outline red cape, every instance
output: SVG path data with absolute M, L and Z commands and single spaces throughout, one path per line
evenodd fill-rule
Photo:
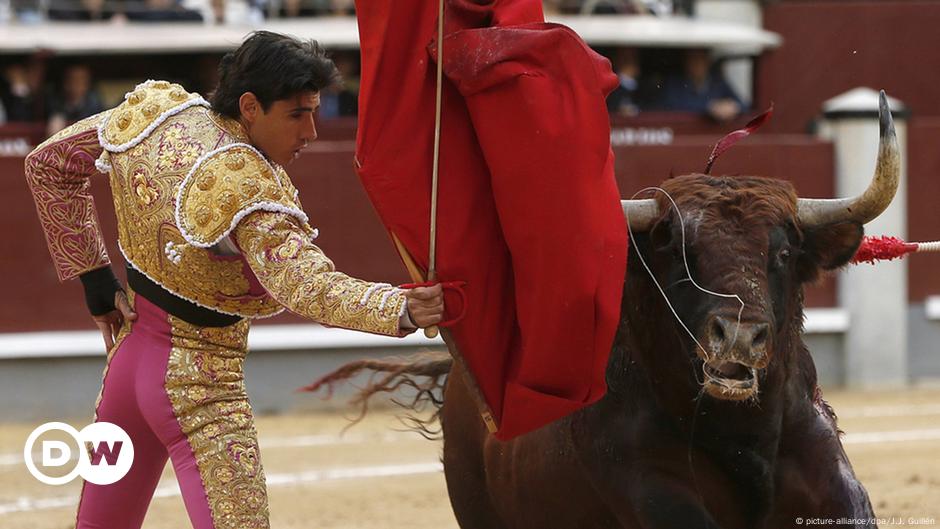
M 450 0 L 446 8 L 437 254 L 439 279 L 467 281 L 468 310 L 464 319 L 451 329 L 454 340 L 499 426 L 497 437 L 504 440 L 530 431 L 598 400 L 606 390 L 604 374 L 619 316 L 626 262 L 627 240 L 609 143 L 609 125 L 604 98 L 617 82 L 606 59 L 593 52 L 567 27 L 543 23 L 540 0 L 499 1 L 486 5 Z M 362 58 L 362 72 L 356 159 L 360 177 L 385 227 L 397 236 L 422 268 L 427 269 L 434 117 L 437 3 L 412 0 L 372 0 L 357 2 Z

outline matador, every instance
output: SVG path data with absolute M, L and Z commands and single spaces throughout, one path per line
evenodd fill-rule
M 439 285 L 405 290 L 383 283 L 370 283 L 341 274 L 313 241 L 317 236 L 299 202 L 297 192 L 283 168 L 316 136 L 314 118 L 320 91 L 336 80 L 336 68 L 315 41 L 302 41 L 269 32 L 256 32 L 219 64 L 220 81 L 209 101 L 167 81 L 149 81 L 136 86 L 119 106 L 79 122 L 48 139 L 26 158 L 26 174 L 59 279 L 81 278 L 88 307 L 105 336 L 108 353 L 102 385 L 95 407 L 95 420 L 115 423 L 130 435 L 136 452 L 129 474 L 112 485 L 83 484 L 77 515 L 77 529 L 139 529 L 167 459 L 171 460 L 194 529 L 256 529 L 269 527 L 266 487 L 253 418 L 242 375 L 250 320 L 289 310 L 326 325 L 393 336 L 440 322 L 444 304 Z M 117 218 L 119 248 L 127 264 L 127 294 L 111 270 L 88 181 L 98 171 L 108 174 Z

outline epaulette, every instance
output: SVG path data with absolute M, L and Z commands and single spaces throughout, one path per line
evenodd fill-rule
M 226 237 L 242 218 L 253 211 L 261 210 L 286 213 L 294 216 L 304 223 L 308 220 L 297 202 L 296 191 L 283 172 L 276 171 L 254 147 L 243 143 L 234 143 L 208 153 L 198 160 L 179 188 L 176 207 L 177 226 L 189 244 L 200 247 L 211 247 Z
M 188 108 L 198 105 L 207 107 L 210 105 L 199 94 L 187 92 L 182 86 L 164 81 L 156 81 L 150 80 L 137 86 L 134 90 L 125 94 L 125 101 L 114 109 L 98 129 L 99 142 L 106 151 L 114 153 L 124 152 L 145 140 L 154 129 L 170 117 Z

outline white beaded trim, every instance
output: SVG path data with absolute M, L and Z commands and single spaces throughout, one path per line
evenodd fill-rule
M 359 302 L 361 306 L 365 306 L 368 302 L 372 295 L 379 290 L 387 288 L 391 288 L 391 285 L 387 283 L 375 283 L 366 290 L 363 294 Z
M 393 288 L 386 292 L 383 296 L 380 304 L 378 308 L 379 312 L 380 311 L 384 310 L 389 298 L 393 295 L 402 291 L 397 288 Z
M 406 317 L 408 322 L 416 329 L 419 327 L 415 324 L 407 310 L 407 297 L 403 295 L 401 299 L 402 302 L 399 311 L 398 317 L 400 322 L 402 317 Z M 399 322 L 399 331 L 401 326 Z M 404 290 L 401 291 L 404 293 Z
M 241 210 L 233 216 L 230 226 L 216 239 L 207 243 L 198 242 L 191 234 L 187 232 L 181 221 L 180 212 L 182 201 L 182 195 L 192 177 L 203 163 L 216 154 L 235 148 L 246 148 L 254 152 L 268 165 L 275 177 L 277 184 L 281 187 L 281 182 L 275 170 L 259 151 L 251 145 L 243 143 L 233 143 L 208 152 L 198 159 L 183 180 L 177 192 L 175 211 L 175 221 L 184 238 L 195 247 L 207 248 L 213 246 L 230 234 L 235 227 L 244 217 L 253 212 L 261 210 L 277 213 L 283 213 L 294 216 L 304 223 L 308 223 L 308 217 L 302 210 L 277 203 L 264 201 L 259 202 Z M 319 235 L 319 230 L 314 230 L 313 239 Z
M 104 136 L 104 131 L 114 113 L 113 113 L 103 120 L 97 130 L 99 143 L 106 151 L 117 153 L 124 152 L 137 145 L 147 138 L 153 131 L 157 127 L 170 117 L 194 106 L 201 106 L 210 107 L 210 105 L 205 99 L 200 96 L 188 100 L 180 104 L 165 111 L 152 122 L 139 134 L 133 139 L 125 143 L 117 145 L 107 141 Z M 137 85 L 136 89 L 146 86 L 157 81 L 149 80 L 147 82 Z M 125 99 L 129 98 L 130 92 L 125 95 Z
M 186 244 L 180 245 L 175 244 L 173 241 L 167 241 L 164 251 L 167 256 L 168 260 L 177 265 L 180 263 L 182 257 L 181 252 L 185 248 Z
M 136 265 L 127 255 L 119 240 L 118 247 L 127 264 L 156 284 L 168 292 L 198 306 L 211 310 L 228 315 L 251 319 L 261 319 L 274 316 L 284 311 L 283 306 L 278 310 L 271 314 L 263 315 L 247 315 L 226 311 L 216 307 L 211 307 L 183 295 L 167 287 Z
M 112 170 L 112 166 L 104 160 L 106 155 L 104 152 L 100 157 L 95 160 L 95 166 L 98 171 L 105 174 L 109 174 Z

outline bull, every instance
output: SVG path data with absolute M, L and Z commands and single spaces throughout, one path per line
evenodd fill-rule
M 406 384 L 420 388 L 416 402 L 443 387 L 440 413 L 445 477 L 455 517 L 462 529 L 675 528 L 745 529 L 798 527 L 801 519 L 844 519 L 843 527 L 869 527 L 874 516 L 867 492 L 856 477 L 842 446 L 834 412 L 822 398 L 812 357 L 803 340 L 803 285 L 849 262 L 860 245 L 865 225 L 889 206 L 898 186 L 899 152 L 891 116 L 882 92 L 880 148 L 873 179 L 864 194 L 846 199 L 802 199 L 786 181 L 759 177 L 717 177 L 693 174 L 666 180 L 656 197 L 622 202 L 633 237 L 623 295 L 621 318 L 606 372 L 608 392 L 600 401 L 552 424 L 508 442 L 496 441 L 476 415 L 476 404 L 464 373 L 447 356 L 413 361 L 357 362 L 321 379 L 317 386 L 338 381 L 366 368 L 387 374 L 364 390 L 359 399 Z

